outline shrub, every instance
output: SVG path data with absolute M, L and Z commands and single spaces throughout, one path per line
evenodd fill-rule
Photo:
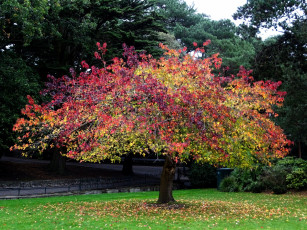
M 254 169 L 235 169 L 231 174 L 231 176 L 235 177 L 236 180 L 239 187 L 241 191 L 252 192 L 256 192 L 258 193 L 263 191 L 264 189 L 264 187 L 260 179 L 259 179 L 262 172 L 262 168 L 258 167 L 260 168 Z
M 221 182 L 219 187 L 220 191 L 225 192 L 239 192 L 240 190 L 240 189 L 235 177 L 234 176 L 230 176 L 225 178 L 221 181 Z
M 256 180 L 258 181 L 252 181 L 245 189 L 245 191 L 249 191 L 255 193 L 260 193 L 265 190 L 265 188 L 264 184 L 260 181 Z
M 295 168 L 291 173 L 286 176 L 287 188 L 290 189 L 294 189 L 299 190 L 306 189 L 307 187 L 307 175 L 306 171 L 302 168 Z
M 264 170 L 263 174 L 261 178 L 263 182 L 265 187 L 270 190 L 271 190 L 276 194 L 282 194 L 287 192 L 287 186 L 286 177 L 288 173 L 289 173 L 291 169 L 290 168 L 283 165 L 276 165 L 272 167 L 265 167 Z
M 292 169 L 297 168 L 301 168 L 305 171 L 307 171 L 307 161 L 303 159 L 299 158 L 291 157 L 286 157 L 278 161 L 276 165 L 282 165 L 284 166 Z
M 288 168 L 289 172 L 286 176 L 286 180 L 287 188 L 290 189 L 302 190 L 307 188 L 307 161 L 300 158 L 288 157 L 281 159 L 277 162 L 277 166 L 280 165 L 285 167 Z
M 231 177 L 233 177 L 237 185 L 241 191 L 252 192 L 258 193 L 267 190 L 272 190 L 276 194 L 282 194 L 287 192 L 287 189 L 292 189 L 301 190 L 307 188 L 307 161 L 302 159 L 298 159 L 293 157 L 287 157 L 280 160 L 276 161 L 274 165 L 270 167 L 259 167 L 256 169 L 236 169 L 231 173 Z M 229 181 L 225 181 L 229 184 L 232 179 Z
M 216 187 L 217 181 L 216 172 L 216 168 L 213 166 L 207 163 L 203 164 L 192 163 L 191 168 L 190 166 L 190 171 L 188 175 L 190 182 L 193 187 L 201 188 Z
M 273 190 L 274 194 L 285 194 L 287 191 L 287 187 L 284 185 L 274 185 L 274 187 L 272 187 L 272 192 Z

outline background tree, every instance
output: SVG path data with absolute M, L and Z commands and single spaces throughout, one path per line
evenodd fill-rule
M 173 30 L 178 24 L 185 27 L 191 27 L 191 26 L 196 24 L 201 20 L 204 15 L 200 14 L 197 13 L 195 8 L 193 7 L 195 6 L 190 6 L 183 0 L 154 0 L 153 2 L 155 3 L 156 9 L 163 18 L 165 24 L 168 31 L 173 31 Z
M 182 45 L 178 40 L 176 40 L 175 36 L 171 33 L 169 33 L 159 32 L 159 37 L 161 41 L 162 39 L 163 43 L 163 44 L 167 45 L 170 49 L 178 49 L 183 48 Z
M 227 74 L 234 74 L 239 71 L 239 67 L 242 65 L 249 69 L 255 55 L 255 42 L 253 39 L 243 40 L 241 35 L 241 31 L 230 20 L 224 20 L 216 21 L 212 20 L 205 15 L 197 13 L 193 6 L 188 6 L 185 1 L 177 0 L 157 0 L 157 10 L 165 19 L 165 23 L 170 34 L 174 35 L 175 39 L 180 42 L 182 46 L 186 46 L 188 52 L 194 51 L 195 47 L 193 44 L 195 42 L 199 44 L 209 39 L 211 40 L 211 44 L 207 46 L 205 55 L 210 56 L 215 53 L 219 53 L 223 59 L 223 69 L 227 70 Z
M 113 63 L 100 69 L 92 65 L 91 72 L 82 72 L 78 77 L 73 74 L 72 78 L 66 77 L 59 79 L 53 78 L 45 92 L 50 94 L 52 98 L 48 104 L 39 105 L 29 96 L 29 103 L 22 111 L 24 118 L 19 118 L 13 129 L 20 133 L 19 142 L 14 148 L 29 151 L 42 151 L 50 147 L 59 149 L 64 155 L 79 161 L 99 162 L 105 159 L 120 160 L 120 156 L 128 152 L 137 153 L 144 156 L 153 152 L 165 156 L 165 162 L 161 177 L 160 190 L 158 202 L 165 203 L 173 201 L 172 186 L 177 162 L 192 159 L 198 162 L 208 162 L 215 165 L 246 168 L 254 167 L 258 163 L 270 163 L 271 159 L 284 157 L 290 150 L 286 147 L 291 143 L 286 138 L 281 129 L 268 118 L 274 114 L 273 105 L 281 106 L 284 93 L 277 91 L 280 82 L 253 82 L 250 72 L 242 68 L 236 78 L 215 76 L 210 72 L 214 65 L 217 69 L 221 64 L 221 59 L 216 55 L 203 59 L 195 59 L 189 55 L 180 56 L 186 49 L 175 51 L 161 45 L 166 56 L 155 60 L 151 55 L 137 54 L 133 47 L 125 47 L 124 54 L 126 60 L 114 58 Z M 106 50 L 106 46 L 98 44 L 99 52 L 95 55 L 99 60 Z M 85 69 L 89 69 L 88 64 L 83 60 L 82 65 Z M 195 50 L 203 53 L 204 46 Z
M 238 8 L 237 12 L 233 15 L 234 19 L 243 19 L 245 20 L 244 24 L 247 25 L 252 33 L 251 35 L 255 35 L 259 30 L 261 28 L 272 28 L 278 29 L 287 30 L 292 27 L 292 22 L 297 20 L 299 21 L 306 20 L 307 7 L 305 0 L 278 0 L 280 1 L 270 0 L 265 1 L 259 0 L 250 0 L 244 5 Z
M 238 72 L 241 65 L 247 68 L 251 68 L 251 63 L 255 55 L 255 50 L 254 45 L 250 41 L 246 41 L 240 38 L 238 34 L 238 28 L 230 20 L 226 20 L 214 21 L 207 18 L 204 18 L 196 24 L 189 27 L 185 27 L 181 25 L 177 25 L 174 29 L 175 36 L 191 51 L 195 49 L 193 43 L 195 42 L 202 45 L 202 41 L 210 39 L 211 41 L 210 45 L 206 47 L 206 51 L 205 55 L 210 56 L 218 52 L 223 60 L 223 68 L 227 68 L 229 74 Z
M 13 134 L 12 131 L 13 126 L 20 114 L 20 111 L 24 106 L 27 102 L 26 94 L 37 95 L 42 86 L 39 81 L 39 77 L 22 59 L 12 52 L 8 51 L 4 52 L 0 52 L 0 111 L 0 155 L 4 154 L 15 141 L 16 135 Z
M 21 45 L 29 45 L 33 39 L 38 38 L 43 36 L 45 17 L 48 13 L 50 7 L 47 1 L 44 0 L 40 1 L 26 1 L 4 0 L 0 0 L 0 24 L 1 28 L 0 45 L 0 50 L 4 49 L 8 45 L 17 45 L 18 43 L 19 48 L 17 47 L 15 48 L 19 51 Z M 55 3 L 55 7 L 59 7 L 59 5 Z
M 14 1 L 6 1 L 2 2 L 1 7 L 2 42 L 1 46 L 2 50 L 6 45 L 12 45 L 11 49 L 22 56 L 29 64 L 39 70 L 40 75 L 45 79 L 48 74 L 59 76 L 67 74 L 67 70 L 71 67 L 77 67 L 82 60 L 86 59 L 92 61 L 92 52 L 95 48 L 95 44 L 98 40 L 110 43 L 108 49 L 114 56 L 121 55 L 122 45 L 124 43 L 135 46 L 139 50 L 146 50 L 153 54 L 157 54 L 159 40 L 157 32 L 164 32 L 163 25 L 159 16 L 154 11 L 151 3 L 147 1 L 136 0 L 112 1 L 82 1 L 54 0 L 52 1 L 26 1 L 21 3 Z
M 307 22 L 306 18 L 307 8 L 305 1 L 298 0 L 264 1 L 253 0 L 239 8 L 234 18 L 242 18 L 246 20 L 246 25 L 254 35 L 262 28 L 273 28 L 284 31 L 282 35 L 266 40 L 264 44 L 259 47 L 253 67 L 256 79 L 271 79 L 277 81 L 283 81 L 282 89 L 288 92 L 285 102 L 285 106 L 279 109 L 280 116 L 275 121 L 281 125 L 288 135 L 295 143 L 294 154 L 300 157 L 304 155 L 304 150 L 307 144 L 306 133 L 307 128 L 306 115 L 307 93 L 306 95 L 307 77 L 306 53 L 307 33 Z

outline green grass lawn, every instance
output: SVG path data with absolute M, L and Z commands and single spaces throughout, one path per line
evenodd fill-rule
M 276 195 L 270 194 L 235 193 L 225 193 L 212 189 L 182 190 L 174 191 L 174 196 L 178 203 L 157 206 L 155 202 L 158 196 L 157 192 L 124 193 L 114 194 L 84 195 L 60 197 L 26 199 L 16 200 L 0 200 L 0 229 L 124 229 L 286 229 L 307 229 L 307 201 L 306 196 L 295 194 Z

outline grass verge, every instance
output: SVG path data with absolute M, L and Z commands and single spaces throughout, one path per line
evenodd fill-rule
M 198 189 L 196 190 L 180 190 L 174 191 L 174 196 L 177 202 L 169 205 L 156 205 L 155 202 L 158 196 L 157 192 L 124 193 L 112 194 L 87 195 L 60 197 L 25 199 L 19 200 L 0 200 L 0 229 L 194 229 L 300 229 L 307 229 L 307 201 L 306 196 L 298 194 L 286 194 L 282 195 L 241 193 L 225 193 L 210 189 Z

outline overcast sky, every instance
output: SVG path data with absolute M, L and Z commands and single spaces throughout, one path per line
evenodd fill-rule
M 237 25 L 241 24 L 239 20 L 233 20 L 232 15 L 236 12 L 238 7 L 243 5 L 248 1 L 246 0 L 185 0 L 185 1 L 188 5 L 192 5 L 194 2 L 194 7 L 199 13 L 203 13 L 209 16 L 212 20 L 229 19 L 233 21 L 236 25 Z M 278 33 L 278 32 L 271 30 L 263 29 L 260 35 L 263 39 L 265 39 L 273 35 L 279 34 Z
M 232 18 L 232 14 L 234 14 L 239 6 L 245 5 L 246 1 L 247 0 L 185 0 L 188 5 L 192 5 L 194 3 L 195 8 L 199 13 L 203 13 L 209 16 L 210 16 L 211 19 L 216 20 L 225 19 L 229 19 L 233 20 Z

